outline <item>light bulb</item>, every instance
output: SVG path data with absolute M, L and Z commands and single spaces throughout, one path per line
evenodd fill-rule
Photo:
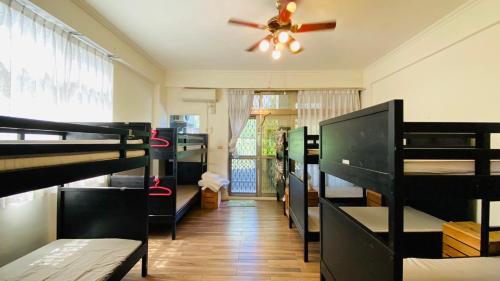
M 296 41 L 293 41 L 290 45 L 290 50 L 294 53 L 298 52 L 301 48 L 301 46 L 300 42 L 295 40 Z
M 288 42 L 289 38 L 289 34 L 285 31 L 281 31 L 278 35 L 278 40 L 280 43 L 284 43 Z
M 295 12 L 297 8 L 297 4 L 294 2 L 289 2 L 287 5 L 286 9 L 291 13 L 294 13 Z
M 259 47 L 260 51 L 265 52 L 269 49 L 270 45 L 270 42 L 267 40 L 266 39 L 262 40 L 259 44 Z
M 272 54 L 272 58 L 275 60 L 276 60 L 280 59 L 281 55 L 281 51 L 277 50 L 273 50 Z

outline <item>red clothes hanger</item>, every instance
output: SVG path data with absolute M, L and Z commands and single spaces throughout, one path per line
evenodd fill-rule
M 173 192 L 172 192 L 171 188 L 167 187 L 163 187 L 159 186 L 160 182 L 160 180 L 158 177 L 154 177 L 153 183 L 154 181 L 154 186 L 150 187 L 150 191 L 164 191 L 160 193 L 155 193 L 155 192 L 148 194 L 151 196 L 163 196 L 167 197 L 172 195 Z
M 158 133 L 158 130 L 154 130 L 150 131 L 152 132 L 151 140 L 154 141 L 162 143 L 160 144 L 151 144 L 150 146 L 154 148 L 166 148 L 170 146 L 170 141 L 166 140 L 167 139 L 159 138 L 157 137 Z

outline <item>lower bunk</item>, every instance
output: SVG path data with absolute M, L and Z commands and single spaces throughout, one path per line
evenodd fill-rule
M 341 207 L 324 198 L 320 198 L 321 216 L 321 234 L 325 233 L 329 235 L 321 235 L 321 272 L 322 280 L 394 280 L 394 251 L 387 245 L 388 237 L 388 207 Z M 410 207 L 405 207 L 404 211 L 403 258 L 403 280 L 407 281 L 424 280 L 438 281 L 461 280 L 500 280 L 500 257 L 441 258 L 442 254 L 442 225 L 444 221 Z
M 182 185 L 176 185 L 174 177 L 154 177 L 150 179 L 149 204 L 149 223 L 166 223 L 171 224 L 171 231 L 172 239 L 176 240 L 176 225 L 193 206 L 199 206 L 201 203 L 201 188 L 197 185 L 188 184 Z M 142 183 L 142 177 L 121 175 L 111 176 L 110 185 L 114 187 L 139 187 Z
M 142 259 L 142 275 L 147 276 L 148 230 L 147 201 L 145 189 L 87 188 L 60 188 L 58 196 L 58 214 L 57 235 L 58 239 L 0 268 L 0 280 L 121 280 L 136 263 Z

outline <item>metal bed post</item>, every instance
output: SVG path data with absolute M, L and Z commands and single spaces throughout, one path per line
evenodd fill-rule
M 309 206 L 308 197 L 308 165 L 307 161 L 308 157 L 308 136 L 307 127 L 304 127 L 304 135 L 303 146 L 304 144 L 303 151 L 304 151 L 302 164 L 303 166 L 303 187 L 304 209 L 304 215 L 303 213 L 304 220 L 304 224 L 303 228 L 304 234 L 304 240 L 303 244 L 304 250 L 304 262 L 308 262 L 308 253 L 309 231 L 309 227 L 308 220 L 309 222 L 308 210 Z

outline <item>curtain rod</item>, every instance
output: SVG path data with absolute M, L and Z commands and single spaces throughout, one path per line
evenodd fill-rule
M 38 6 L 32 2 L 28 0 L 12 0 L 20 5 L 28 9 L 35 14 L 41 17 L 45 20 L 52 23 L 82 42 L 95 49 L 110 59 L 115 60 L 119 60 L 119 57 L 113 54 L 103 47 L 91 40 L 87 37 L 83 35 L 68 25 Z
M 262 92 L 283 91 L 293 91 L 314 90 L 353 90 L 362 91 L 366 90 L 365 88 L 355 87 L 333 87 L 331 88 L 326 87 L 322 88 L 286 88 L 288 89 L 280 88 L 267 88 L 269 89 L 263 88 L 243 88 L 253 90 L 256 92 Z M 240 88 L 227 88 L 230 89 L 242 89 Z

